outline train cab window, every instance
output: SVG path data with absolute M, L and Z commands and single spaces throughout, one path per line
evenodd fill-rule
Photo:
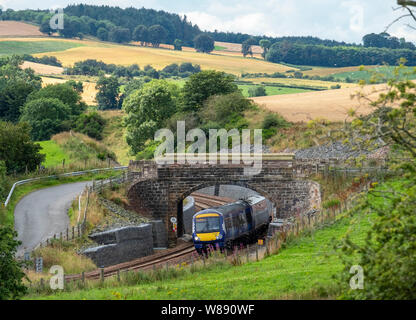
M 195 223 L 195 232 L 198 233 L 204 233 L 219 232 L 220 230 L 220 218 L 218 217 L 204 217 L 198 218 L 197 216 Z

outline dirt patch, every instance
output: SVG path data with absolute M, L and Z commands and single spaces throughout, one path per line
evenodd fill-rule
M 0 37 L 25 36 L 45 36 L 39 31 L 39 27 L 25 23 L 16 21 L 0 21 Z

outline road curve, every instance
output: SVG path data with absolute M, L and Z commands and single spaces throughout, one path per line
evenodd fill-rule
M 15 227 L 18 234 L 18 238 L 22 243 L 17 252 L 17 256 L 21 256 L 26 251 L 30 251 L 35 248 L 38 244 L 58 233 L 64 232 L 69 225 L 69 218 L 67 213 L 73 200 L 79 195 L 90 182 L 73 183 L 61 185 L 36 191 L 29 194 L 20 200 L 16 206 L 14 211 Z

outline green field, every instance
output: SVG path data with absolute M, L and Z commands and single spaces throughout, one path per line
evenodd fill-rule
M 217 44 L 214 49 L 214 50 L 218 51 L 222 51 L 226 49 L 226 47 L 221 46 L 217 46 Z
M 168 300 L 177 299 L 219 299 L 223 300 L 234 299 L 274 299 L 320 297 L 330 297 L 335 298 L 338 287 L 334 285 L 333 275 L 343 272 L 343 267 L 332 247 L 335 239 L 340 239 L 350 228 L 351 234 L 351 239 L 360 242 L 364 241 L 365 233 L 371 226 L 368 217 L 356 217 L 353 225 L 350 217 L 341 219 L 331 226 L 318 230 L 311 235 L 293 241 L 277 255 L 273 255 L 258 262 L 252 262 L 237 266 L 224 263 L 208 267 L 193 273 L 189 271 L 184 272 L 175 279 L 168 279 L 161 281 L 146 281 L 142 275 L 143 282 L 133 286 L 108 287 L 57 293 L 51 296 L 30 296 L 27 298 L 56 299 L 120 299 L 164 299 Z
M 47 168 L 51 167 L 55 167 L 62 164 L 63 159 L 68 163 L 70 162 L 70 157 L 56 142 L 52 140 L 47 140 L 49 141 L 36 142 L 41 145 L 42 149 L 40 152 L 41 154 L 45 154 L 47 159 L 41 164 Z
M 265 86 L 266 92 L 268 96 L 274 95 L 278 95 L 291 94 L 298 93 L 309 92 L 310 90 L 294 88 L 290 88 L 271 86 Z M 255 87 L 255 85 L 238 85 L 239 88 L 242 92 L 245 97 L 249 97 L 248 90 L 253 87 Z
M 50 52 L 62 51 L 77 47 L 84 46 L 81 44 L 73 42 L 59 41 L 0 41 L 0 56 L 4 55 L 21 54 L 32 54 Z
M 392 66 L 381 66 L 374 68 L 367 69 L 360 71 L 346 72 L 335 74 L 333 75 L 336 80 L 345 81 L 348 77 L 354 81 L 364 80 L 369 83 L 374 74 L 381 74 L 383 75 L 381 79 L 386 80 L 395 78 L 394 72 L 396 67 Z M 408 73 L 414 71 L 415 67 L 405 67 L 400 73 L 400 80 L 409 79 L 416 79 L 416 74 L 409 75 Z

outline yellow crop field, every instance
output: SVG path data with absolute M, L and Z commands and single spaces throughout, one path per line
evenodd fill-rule
M 83 101 L 89 105 L 96 105 L 95 97 L 97 92 L 96 87 L 96 83 L 87 82 L 83 82 L 83 93 L 81 94 L 82 98 Z M 53 78 L 45 77 L 41 77 L 42 79 L 42 85 L 45 86 L 51 84 L 64 83 L 68 80 Z
M 41 57 L 45 55 L 52 55 L 62 62 L 64 66 L 70 66 L 79 60 L 92 59 L 100 60 L 106 63 L 111 63 L 123 65 L 130 65 L 136 63 L 142 67 L 148 64 L 152 65 L 155 69 L 161 69 L 170 64 L 175 63 L 189 62 L 201 65 L 202 69 L 212 69 L 226 72 L 237 75 L 245 72 L 252 73 L 264 73 L 283 72 L 293 69 L 283 65 L 271 63 L 260 59 L 244 58 L 236 52 L 230 52 L 216 51 L 211 54 L 198 53 L 191 50 L 177 51 L 161 48 L 142 47 L 135 45 L 120 45 L 96 41 L 86 40 L 73 40 L 58 38 L 7 38 L 7 40 L 22 41 L 68 41 L 81 44 L 84 46 L 69 49 L 64 51 L 48 52 L 34 54 L 34 56 Z
M 251 81 L 259 84 L 263 82 L 266 83 L 274 83 L 287 85 L 304 86 L 314 86 L 325 87 L 330 88 L 330 87 L 338 84 L 341 85 L 341 88 L 347 88 L 356 87 L 358 84 L 350 83 L 336 82 L 324 81 L 304 79 L 286 78 L 288 79 L 282 78 L 242 78 L 241 80 L 247 81 Z
M 353 108 L 360 114 L 368 114 L 374 109 L 366 103 L 361 103 L 356 99 L 352 99 L 352 96 L 360 92 L 366 94 L 372 99 L 376 99 L 380 93 L 387 89 L 386 84 L 379 85 L 371 85 L 363 87 L 349 88 L 333 90 L 308 92 L 304 93 L 259 97 L 251 99 L 257 104 L 269 110 L 280 114 L 289 121 L 296 122 L 303 122 L 319 118 L 323 118 L 332 121 L 344 121 L 347 117 L 348 111 Z
M 47 75 L 58 74 L 62 74 L 64 69 L 60 67 L 53 66 L 42 64 L 26 61 L 25 61 L 21 67 L 24 69 L 30 68 L 34 70 L 37 74 Z

